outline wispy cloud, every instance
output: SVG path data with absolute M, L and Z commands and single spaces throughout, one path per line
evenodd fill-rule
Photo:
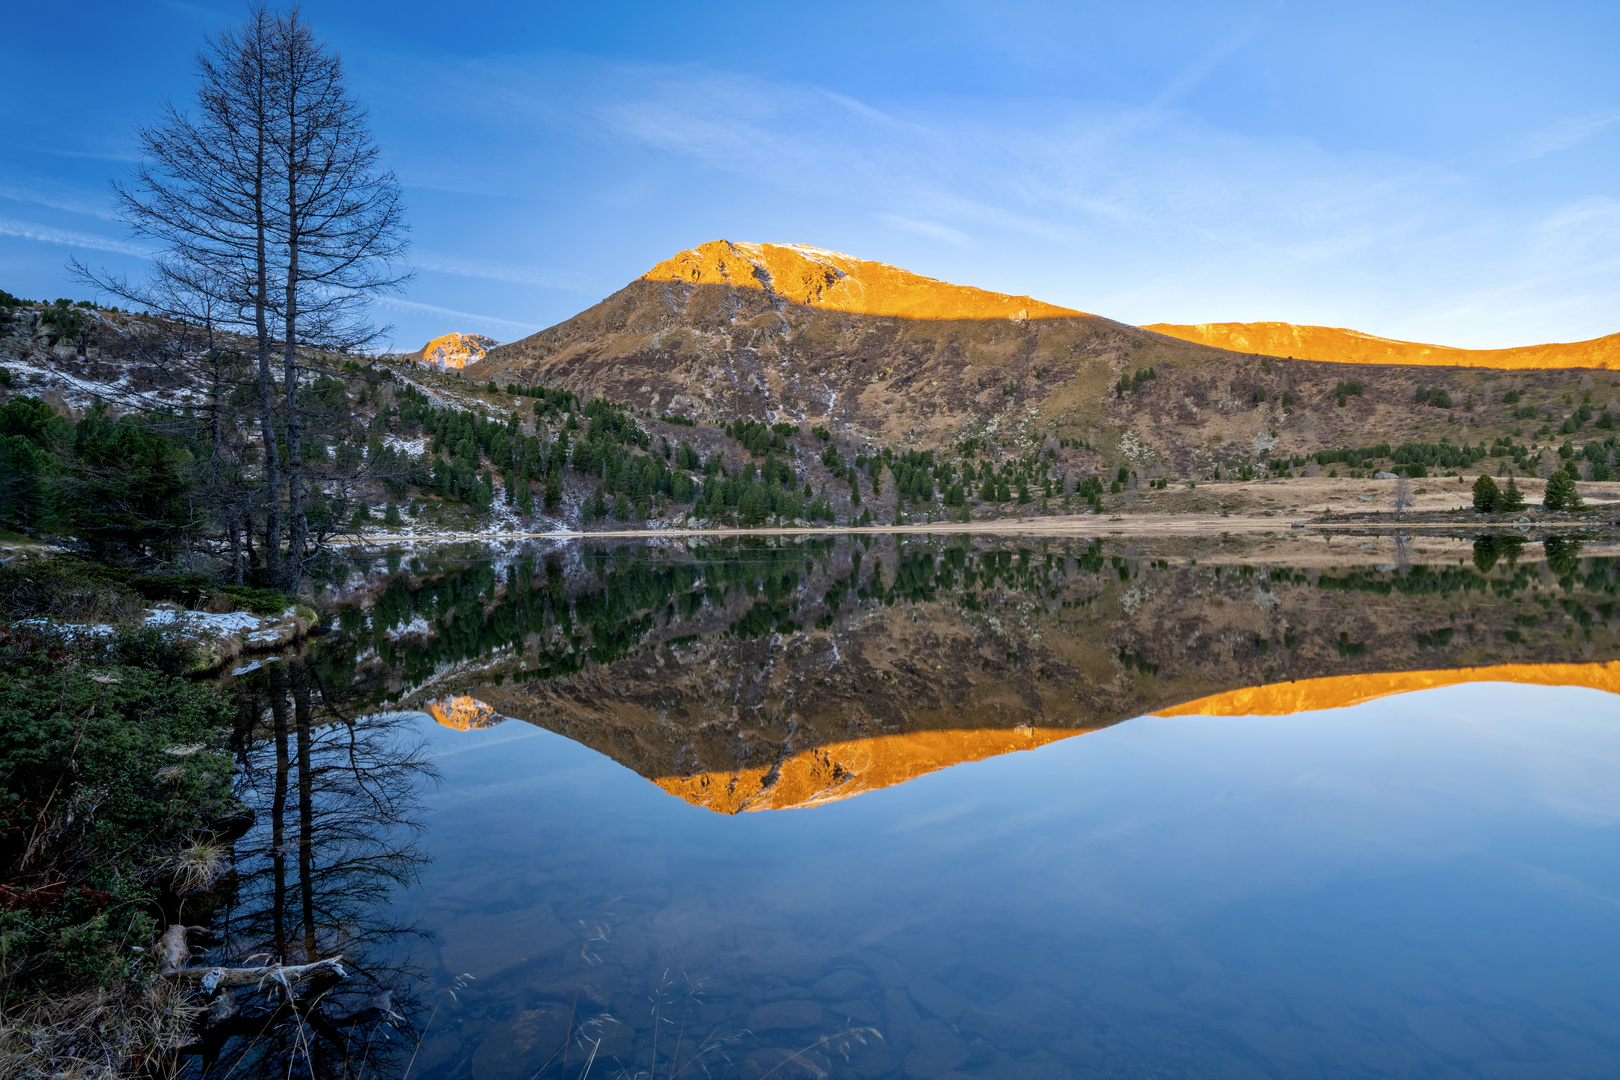
M 471 278 L 529 285 L 592 296 L 599 295 L 603 290 L 600 284 L 576 272 L 506 263 L 474 258 L 417 251 L 411 262 L 419 269 Z
M 1620 122 L 1620 109 L 1613 109 L 1575 118 L 1571 118 L 1536 132 L 1524 139 L 1516 151 L 1507 158 L 1504 164 L 1515 164 L 1531 160 L 1572 147 Z
M 456 330 L 471 331 L 495 327 L 502 327 L 520 332 L 524 335 L 541 330 L 541 326 L 483 314 L 474 313 L 393 297 L 378 297 L 375 302 L 382 306 L 398 310 L 457 320 Z
M 97 199 L 81 195 L 64 195 L 59 187 L 46 191 L 23 182 L 8 179 L 0 181 L 0 197 L 16 202 L 22 202 L 110 221 L 121 220 L 105 199 Z
M 874 217 L 897 228 L 920 235 L 959 245 L 968 243 L 971 239 L 965 232 L 930 221 L 917 219 L 906 215 L 891 213 L 878 213 Z
M 1209 77 L 1221 63 L 1247 45 L 1260 31 L 1262 24 L 1258 19 L 1235 28 L 1196 60 L 1181 71 L 1153 100 L 1152 105 L 1157 108 L 1169 107 Z
M 152 250 L 137 243 L 71 230 L 61 229 L 32 222 L 0 217 L 0 234 L 38 242 L 73 248 L 95 250 L 148 258 L 153 254 Z

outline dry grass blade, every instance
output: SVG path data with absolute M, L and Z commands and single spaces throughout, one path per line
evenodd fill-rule
M 187 989 L 160 981 L 145 989 L 118 993 L 104 992 L 38 1000 L 0 1017 L 0 1080 L 47 1076 L 75 1080 L 114 1080 L 138 1073 L 160 1073 L 177 1050 L 191 1042 L 193 1028 L 204 1011 Z
M 221 842 L 212 840 L 197 840 L 184 848 L 169 860 L 167 867 L 171 874 L 176 892 L 182 896 L 205 889 L 220 877 L 228 866 L 229 846 Z

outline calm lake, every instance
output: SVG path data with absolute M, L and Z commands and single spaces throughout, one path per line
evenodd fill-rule
M 392 1018 L 367 1049 L 381 1075 L 484 1080 L 667 1078 L 1450 1077 L 1609 1077 L 1620 1074 L 1620 574 L 1612 547 L 1508 538 L 1113 541 L 891 537 L 557 544 L 382 553 L 358 559 L 328 597 L 344 606 L 335 630 L 303 653 L 238 674 L 240 783 L 259 816 L 241 854 L 223 953 L 344 954 L 354 997 L 385 992 Z

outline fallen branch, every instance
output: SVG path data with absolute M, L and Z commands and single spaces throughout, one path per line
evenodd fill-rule
M 257 986 L 274 983 L 291 989 L 293 984 L 320 975 L 328 975 L 340 980 L 347 976 L 339 956 L 301 965 L 273 965 L 243 968 L 209 967 L 191 967 L 162 972 L 166 977 L 184 980 L 197 980 L 203 992 L 211 994 L 222 988 Z

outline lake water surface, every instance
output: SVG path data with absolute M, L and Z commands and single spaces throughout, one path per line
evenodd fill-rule
M 1381 551 L 1206 542 L 1173 547 L 882 538 L 874 543 L 575 546 L 376 557 L 345 584 L 343 628 L 301 658 L 242 676 L 244 787 L 262 808 L 232 925 L 239 946 L 345 953 L 362 968 L 357 982 L 395 991 L 386 1075 L 511 1080 L 546 1077 L 907 1077 L 1605 1077 L 1620 1074 L 1620 728 L 1614 567 L 1605 551 L 1490 540 Z M 276 860 L 299 828 L 308 858 Z M 289 796 L 314 778 L 303 817 Z

